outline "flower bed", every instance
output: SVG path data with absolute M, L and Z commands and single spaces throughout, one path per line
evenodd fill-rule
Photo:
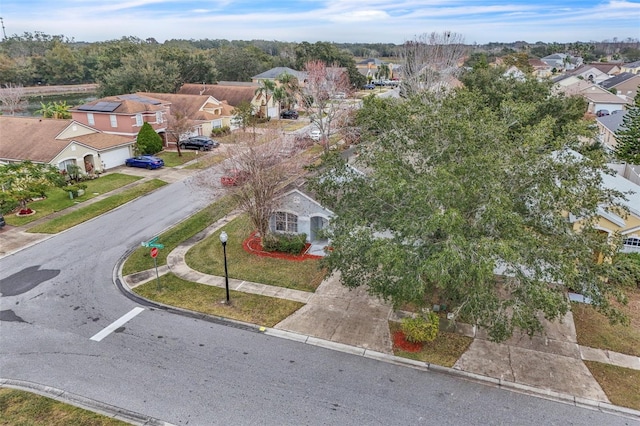
M 405 335 L 402 331 L 397 331 L 393 333 L 393 344 L 394 348 L 407 352 L 419 352 L 423 348 L 423 344 L 419 342 L 415 343 L 407 341 Z
M 279 252 L 269 252 L 262 249 L 261 238 L 256 235 L 254 231 L 243 243 L 243 248 L 246 252 L 260 256 L 296 261 L 301 261 L 315 259 L 321 259 L 321 256 L 311 255 L 306 253 L 310 246 L 310 244 L 305 244 L 305 248 L 301 254 L 295 255 Z
M 20 209 L 16 214 L 16 216 L 20 217 L 33 215 L 34 213 L 35 215 L 36 211 L 30 208 Z

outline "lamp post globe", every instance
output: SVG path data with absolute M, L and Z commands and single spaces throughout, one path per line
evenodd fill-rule
M 229 288 L 228 272 L 227 265 L 226 246 L 228 239 L 228 234 L 223 230 L 220 234 L 220 240 L 222 244 L 223 248 L 224 265 L 225 275 L 226 302 L 228 306 L 230 303 Z

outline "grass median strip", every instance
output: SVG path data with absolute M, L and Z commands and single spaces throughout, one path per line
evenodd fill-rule
M 216 316 L 227 318 L 268 327 L 272 327 L 295 312 L 305 304 L 298 302 L 253 294 L 231 291 L 230 295 L 231 305 L 224 304 L 226 294 L 224 288 L 195 283 L 183 280 L 170 273 L 160 277 L 161 289 L 157 292 L 157 281 L 153 280 L 135 288 L 133 291 L 145 298 L 168 305 Z
M 321 269 L 319 260 L 294 261 L 282 259 L 263 257 L 248 253 L 243 248 L 242 243 L 251 233 L 253 229 L 247 216 L 243 215 L 227 224 L 223 228 L 228 235 L 227 252 L 228 273 L 231 278 L 305 291 L 314 292 L 326 275 L 326 271 Z M 224 276 L 224 263 L 223 250 L 219 237 L 221 229 L 196 245 L 186 253 L 186 262 L 191 268 L 206 274 Z
M 195 214 L 159 236 L 158 242 L 164 245 L 164 248 L 159 250 L 157 258 L 158 265 L 165 265 L 166 261 L 167 255 L 181 243 L 192 237 L 229 213 L 235 208 L 235 203 L 228 197 L 224 197 Z M 153 260 L 150 256 L 148 248 L 139 247 L 132 253 L 123 265 L 123 276 L 153 268 L 154 264 Z
M 127 425 L 127 423 L 99 414 L 42 396 L 16 389 L 2 388 L 0 392 L 0 425 L 40 425 L 52 426 L 75 425 L 98 426 L 112 426 Z
M 611 402 L 616 405 L 631 408 L 636 410 L 640 410 L 640 371 L 592 361 L 584 361 L 586 365 Z
M 143 183 L 132 188 L 76 210 L 65 215 L 28 229 L 28 232 L 37 233 L 47 233 L 52 234 L 60 232 L 107 212 L 117 207 L 167 184 L 159 179 L 154 179 Z

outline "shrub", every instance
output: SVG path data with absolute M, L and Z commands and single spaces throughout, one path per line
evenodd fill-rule
M 79 190 L 83 190 L 87 188 L 87 185 L 85 184 L 77 184 L 75 185 L 70 185 L 65 188 L 67 191 L 72 193 L 74 198 L 78 197 L 78 192 Z
M 406 337 L 407 341 L 416 343 L 417 342 L 429 342 L 434 340 L 437 336 L 439 328 L 439 318 L 436 313 L 430 312 L 425 316 L 421 316 L 414 318 L 409 317 L 402 320 L 401 324 L 402 330 Z
M 231 130 L 229 126 L 224 126 L 220 128 L 216 128 L 212 129 L 211 136 L 214 137 L 218 137 L 227 135 L 231 133 Z
M 619 286 L 628 287 L 634 286 L 640 289 L 640 253 L 617 253 L 613 258 L 614 269 L 609 277 L 609 283 Z
M 266 251 L 272 252 L 273 251 L 292 254 L 300 254 L 305 247 L 306 241 L 306 234 L 271 234 L 262 239 L 262 248 Z
M 148 122 L 145 122 L 140 129 L 136 139 L 136 147 L 137 151 L 141 154 L 155 154 L 161 151 L 163 143 L 162 137 L 158 134 Z

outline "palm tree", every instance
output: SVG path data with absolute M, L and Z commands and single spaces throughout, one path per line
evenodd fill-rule
M 263 96 L 262 104 L 261 109 L 264 108 L 264 112 L 263 116 L 269 119 L 268 112 L 268 102 L 269 94 L 273 92 L 276 86 L 274 81 L 264 79 L 266 80 L 260 80 L 260 87 L 257 88 L 254 94 Z M 261 110 L 261 114 L 263 113 Z

